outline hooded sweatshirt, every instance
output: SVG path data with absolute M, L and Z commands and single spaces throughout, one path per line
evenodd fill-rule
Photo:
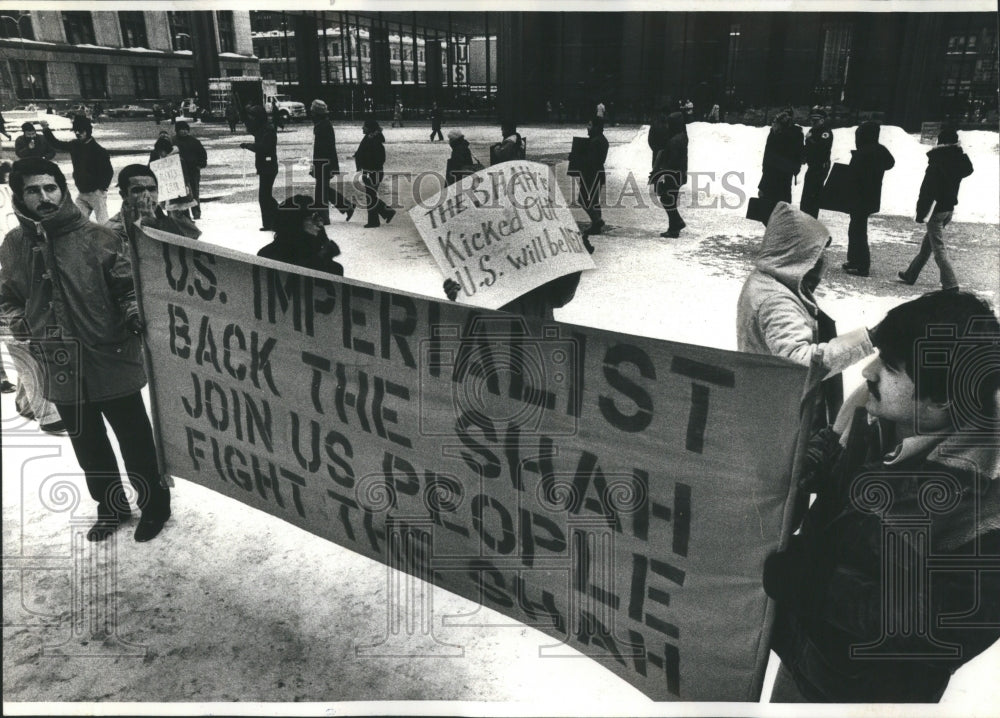
M 14 197 L 14 207 L 20 226 L 8 232 L 0 249 L 0 315 L 4 326 L 25 325 L 41 352 L 45 372 L 43 396 L 54 403 L 70 404 L 119 398 L 134 393 L 144 386 L 146 379 L 142 362 L 140 338 L 126 331 L 125 318 L 138 312 L 128 249 L 112 229 L 86 220 L 65 190 L 57 213 L 40 221 L 29 216 L 21 198 Z
M 928 164 L 920 190 L 916 210 L 916 219 L 923 221 L 934 203 L 934 212 L 952 211 L 958 202 L 959 187 L 962 179 L 973 174 L 973 164 L 958 144 L 942 144 L 927 152 Z
M 855 190 L 854 205 L 852 213 L 868 215 L 876 213 L 880 210 L 880 200 L 884 173 L 895 165 L 895 161 L 888 149 L 879 143 L 880 125 L 874 122 L 866 121 L 860 125 L 856 131 L 856 149 L 852 151 L 852 158 L 849 164 L 854 182 Z
M 746 280 L 738 301 L 737 312 L 737 338 L 739 351 L 785 357 L 800 365 L 809 366 L 814 362 L 820 362 L 830 375 L 837 374 L 874 351 L 866 329 L 862 328 L 834 338 L 826 342 L 819 342 L 819 308 L 811 294 L 803 286 L 803 277 L 818 263 L 831 235 L 821 222 L 783 202 L 778 202 L 769 220 L 755 264 L 755 269 Z

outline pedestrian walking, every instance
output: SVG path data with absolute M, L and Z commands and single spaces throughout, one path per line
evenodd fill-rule
M 163 116 L 163 109 L 159 103 L 154 103 L 152 110 L 153 110 L 153 117 L 156 125 L 160 126 Z
M 43 136 L 37 134 L 36 129 L 33 122 L 26 122 L 22 124 L 22 135 L 15 139 L 15 154 L 18 159 L 24 159 L 30 157 L 35 157 L 47 160 L 51 160 L 55 156 L 56 152 L 48 143 Z
M 46 120 L 40 120 L 45 140 L 57 151 L 68 151 L 71 157 L 74 182 L 78 191 L 76 203 L 85 218 L 89 218 L 93 213 L 94 221 L 101 225 L 108 221 L 107 202 L 107 192 L 114 175 L 108 151 L 95 141 L 92 136 L 93 128 L 91 120 L 82 116 L 77 116 L 73 121 L 72 128 L 77 138 L 66 142 L 57 139 L 50 130 Z
M 260 231 L 270 231 L 274 229 L 274 214 L 277 209 L 277 202 L 273 196 L 273 187 L 278 171 L 276 130 L 268 121 L 266 113 L 262 105 L 254 105 L 247 109 L 248 121 L 248 129 L 254 137 L 254 142 L 250 143 L 245 142 L 240 144 L 240 148 L 253 152 L 255 156 L 255 168 L 259 179 L 258 198 L 262 224 Z
M 595 110 L 595 116 L 603 122 L 605 118 L 606 112 L 606 107 L 603 101 L 598 101 Z
M 758 195 L 766 206 L 765 216 L 769 216 L 776 203 L 782 201 L 791 204 L 791 189 L 793 180 L 800 172 L 804 145 L 802 129 L 793 122 L 793 109 L 787 108 L 777 114 L 773 121 L 765 145 L 762 166 L 762 176 L 758 186 Z
M 604 135 L 604 121 L 596 116 L 587 123 L 588 140 L 577 152 L 570 152 L 569 173 L 578 179 L 578 201 L 588 216 L 590 223 L 584 232 L 587 236 L 600 234 L 605 226 L 600 205 L 601 191 L 606 182 L 605 163 L 609 148 L 608 140 Z
M 403 108 L 402 103 L 398 98 L 395 102 L 393 116 L 392 127 L 403 127 Z
M 336 143 L 335 131 L 329 117 L 327 103 L 316 98 L 311 104 L 310 111 L 314 124 L 314 142 L 311 175 L 315 180 L 314 196 L 318 207 L 322 208 L 323 225 L 329 225 L 328 203 L 332 202 L 336 209 L 349 221 L 353 215 L 356 208 L 355 204 L 347 200 L 338 190 L 331 186 L 331 181 L 340 171 Z
M 826 126 L 827 114 L 823 107 L 815 106 L 811 111 L 810 116 L 811 128 L 804 139 L 803 160 L 807 168 L 804 178 L 800 206 L 800 210 L 818 219 L 822 190 L 831 165 L 830 161 L 833 138 L 833 132 Z
M 919 251 L 906 270 L 898 273 L 899 280 L 913 286 L 928 259 L 932 254 L 939 268 L 940 280 L 943 289 L 956 289 L 959 283 L 944 243 L 944 229 L 951 221 L 954 208 L 958 201 L 959 188 L 962 180 L 973 173 L 973 165 L 962 149 L 955 129 L 947 126 L 938 133 L 937 146 L 927 153 L 928 163 L 920 189 L 916 209 L 916 223 L 923 223 L 926 219 L 926 230 Z
M 380 226 L 380 219 L 384 219 L 387 224 L 391 222 L 396 212 L 387 206 L 378 194 L 378 188 L 383 178 L 383 173 L 386 156 L 384 144 L 385 140 L 381 127 L 374 118 L 367 118 L 363 125 L 363 137 L 354 155 L 356 167 L 362 174 L 362 179 L 365 190 L 368 219 L 365 228 L 376 228 Z
M 239 112 L 235 104 L 231 101 L 226 105 L 225 117 L 230 129 L 231 134 L 235 134 L 238 121 L 239 121 Z
M 854 190 L 848 233 L 848 244 L 847 261 L 841 266 L 846 273 L 864 277 L 869 276 L 871 261 L 868 239 L 868 217 L 879 211 L 884 173 L 894 166 L 895 161 L 888 149 L 879 143 L 880 125 L 873 121 L 865 121 L 857 129 L 855 135 L 856 149 L 852 151 L 852 158 L 849 164 Z
M 191 197 L 194 203 L 190 210 L 192 219 L 197 220 L 201 218 L 200 194 L 200 176 L 201 170 L 207 167 L 207 153 L 201 142 L 192 135 L 188 123 L 182 121 L 176 123 L 174 143 L 179 152 L 183 175 Z
M 317 211 L 313 197 L 297 194 L 283 201 L 277 209 L 274 239 L 258 251 L 259 256 L 318 271 L 343 276 L 344 267 L 333 259 L 340 255 L 340 247 L 326 236 L 323 221 L 325 212 Z
M 666 126 L 657 128 L 655 134 L 652 127 L 648 142 L 655 149 L 650 180 L 668 216 L 668 229 L 659 236 L 666 238 L 677 238 L 686 225 L 678 210 L 680 188 L 687 182 L 688 152 L 688 138 L 683 113 L 674 111 L 666 117 Z
M 44 371 L 44 396 L 54 403 L 67 429 L 90 494 L 97 505 L 97 520 L 85 536 L 90 541 L 106 541 L 131 515 L 115 455 L 104 428 L 106 419 L 116 436 L 128 477 L 137 494 L 141 517 L 133 538 L 145 542 L 157 536 L 170 516 L 170 493 L 159 475 L 151 426 L 140 391 L 146 381 L 141 355 L 141 335 L 145 329 L 138 312 L 130 258 L 121 240 L 110 228 L 89 221 L 72 202 L 62 173 L 56 165 L 36 157 L 16 162 L 10 180 L 19 226 L 7 234 L 0 249 L 0 303 L 4 323 L 18 339 L 30 341 L 38 347 Z M 66 366 L 74 373 L 67 381 Z
M 434 102 L 432 106 L 430 114 L 431 124 L 431 130 L 430 141 L 434 141 L 435 137 L 440 140 L 444 139 L 441 129 L 441 112 L 436 102 Z

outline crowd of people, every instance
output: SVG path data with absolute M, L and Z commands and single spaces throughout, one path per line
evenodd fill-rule
M 961 291 L 942 238 L 957 201 L 961 180 L 974 171 L 952 128 L 944 127 L 932 151 L 916 205 L 916 221 L 928 224 L 919 253 L 899 278 L 912 285 L 931 255 L 939 264 L 942 288 L 891 309 L 877 325 L 840 334 L 814 295 L 824 276 L 831 232 L 817 219 L 825 201 L 833 135 L 822 109 L 814 108 L 806 135 L 786 111 L 775 119 L 764 148 L 760 196 L 769 206 L 754 268 L 745 282 L 736 307 L 736 345 L 745 352 L 778 356 L 817 371 L 806 455 L 798 489 L 802 500 L 796 508 L 797 533 L 763 566 L 762 587 L 778 603 L 773 646 L 782 661 L 772 701 L 937 701 L 955 670 L 1000 638 L 1000 573 L 955 570 L 932 582 L 906 584 L 903 599 L 886 604 L 886 577 L 907 575 L 933 552 L 936 561 L 1000 553 L 1000 460 L 995 441 L 980 441 L 984 421 L 995 428 L 1000 420 L 1000 372 L 981 376 L 972 389 L 955 383 L 948 370 L 984 347 L 996 361 L 1000 328 L 992 309 L 972 293 Z M 160 202 L 157 175 L 149 165 L 131 164 L 117 174 L 122 211 L 109 218 L 106 197 L 114 176 L 108 152 L 94 139 L 92 122 L 82 116 L 73 122 L 74 140 L 58 140 L 43 121 L 41 135 L 25 123 L 9 178 L 18 225 L 0 245 L 0 315 L 5 333 L 12 337 L 24 406 L 48 430 L 67 430 L 98 515 L 86 538 L 103 542 L 132 515 L 104 420 L 116 436 L 141 515 L 134 538 L 145 542 L 158 535 L 170 516 L 170 492 L 157 470 L 151 425 L 140 392 L 146 381 L 140 350 L 145 327 L 135 299 L 130 250 L 137 224 L 198 238 L 200 171 L 208 165 L 205 148 L 184 121 L 156 141 L 150 164 L 177 153 L 192 203 L 186 207 Z M 296 193 L 279 203 L 272 190 L 278 171 L 277 129 L 261 105 L 246 109 L 252 141 L 239 145 L 254 154 L 262 229 L 274 235 L 258 256 L 333 275 L 343 275 L 339 245 L 326 234 L 331 205 L 349 221 L 357 208 L 330 184 L 340 171 L 335 134 L 325 102 L 312 104 L 314 195 Z M 895 163 L 873 122 L 858 126 L 850 168 L 847 273 L 868 276 L 871 260 L 867 240 L 867 217 L 878 211 L 883 176 Z M 890 554 L 883 540 L 893 515 L 860 508 L 853 491 L 867 477 L 887 477 L 893 482 L 897 514 L 920 509 L 929 477 L 947 476 L 957 497 L 953 508 L 927 517 L 934 541 Z M 650 126 L 651 182 L 668 216 L 665 238 L 676 238 L 686 226 L 678 211 L 678 195 L 688 178 L 688 139 L 684 111 L 666 108 Z M 570 154 L 570 174 L 578 179 L 578 201 L 590 220 L 583 233 L 588 252 L 605 227 L 600 200 L 609 146 L 600 104 Z M 368 116 L 354 158 L 364 186 L 369 228 L 391 222 L 396 212 L 378 196 L 387 156 L 380 123 Z M 920 631 L 882 635 L 911 609 L 926 617 L 967 612 L 978 606 L 976 627 L 950 626 L 940 632 L 961 649 L 949 656 L 920 653 Z M 577 294 L 580 271 L 543 283 L 500 310 L 549 320 Z M 460 129 L 448 132 L 447 182 L 457 182 L 482 167 Z M 504 121 L 490 153 L 490 164 L 526 158 L 528 144 L 513 121 Z M 948 366 L 921 361 L 916 347 L 936 325 L 950 324 Z M 846 398 L 840 376 L 846 368 L 875 355 L 864 371 L 865 384 Z M 71 155 L 76 200 L 53 157 L 60 151 Z M 850 648 L 882 640 L 893 650 L 856 659 Z M 791 206 L 791 182 L 807 166 L 800 207 Z M 441 138 L 440 116 L 432 115 L 432 142 Z M 444 295 L 457 300 L 459 285 L 448 279 Z M 4 392 L 16 388 L 3 376 Z

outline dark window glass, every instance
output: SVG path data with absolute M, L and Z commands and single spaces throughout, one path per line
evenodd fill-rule
M 136 47 L 147 48 L 148 44 L 145 19 L 142 11 L 121 11 L 118 13 L 122 36 L 123 47 L 132 48 Z
M 157 67 L 143 66 L 136 66 L 132 68 L 133 72 L 134 85 L 137 98 L 157 98 L 159 95 L 158 72 Z
M 91 12 L 65 11 L 61 13 L 65 31 L 66 39 L 69 44 L 96 44 Z
M 86 99 L 105 99 L 108 97 L 107 88 L 107 65 L 99 64 L 80 63 L 77 67 L 80 84 L 81 96 Z
M 219 38 L 219 52 L 225 52 L 234 53 L 236 49 L 234 18 L 232 11 L 217 11 L 216 15 Z

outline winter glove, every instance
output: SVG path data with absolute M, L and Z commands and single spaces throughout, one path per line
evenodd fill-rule
M 450 279 L 446 279 L 443 286 L 446 295 L 450 301 L 455 301 L 461 286 L 455 281 Z
M 141 336 L 145 330 L 145 326 L 137 314 L 129 314 L 126 318 L 125 325 L 126 323 L 126 329 L 131 333 L 137 336 Z
M 926 221 L 924 219 L 918 216 L 918 217 L 915 218 L 916 223 L 921 224 L 922 224 Z

